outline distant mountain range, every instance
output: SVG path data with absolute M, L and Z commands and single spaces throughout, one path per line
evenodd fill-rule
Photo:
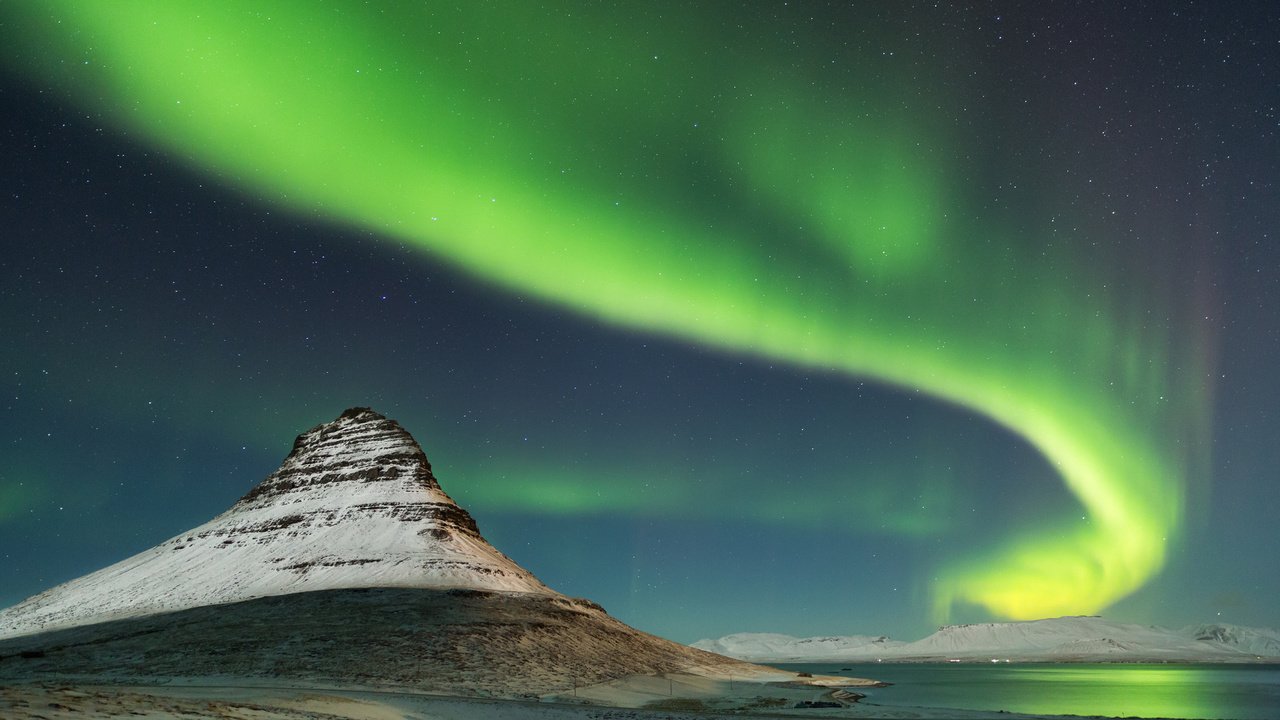
M 1022 622 L 972 624 L 944 626 L 931 635 L 915 642 L 894 641 L 884 636 L 846 636 L 799 638 L 773 633 L 741 633 L 695 642 L 693 647 L 752 662 L 795 662 L 818 661 L 864 662 L 1199 662 L 1280 662 L 1280 631 L 1221 624 L 1199 625 L 1176 630 L 1150 626 L 1112 622 L 1097 616 L 1057 618 Z

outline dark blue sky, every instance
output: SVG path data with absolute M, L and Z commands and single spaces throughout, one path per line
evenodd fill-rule
M 150 143 L 89 103 L 24 72 L 10 51 L 0 88 L 0 337 L 0 439 L 0 606 L 149 547 L 220 512 L 281 462 L 295 435 L 353 405 L 368 405 L 401 422 L 423 445 L 445 490 L 473 512 L 488 540 L 559 591 L 593 599 L 631 625 L 684 642 L 739 631 L 919 636 L 931 629 L 929 585 L 947 563 L 1078 512 L 1079 503 L 1033 446 L 977 413 L 914 390 L 834 369 L 822 371 L 612 324 L 457 268 L 438 255 L 319 213 L 300 213 Z M 1194 334 L 1210 403 L 1185 423 L 1199 427 L 1180 536 L 1170 544 L 1164 571 L 1103 614 L 1117 619 L 1173 625 L 1210 621 L 1277 626 L 1280 483 L 1280 379 L 1280 258 L 1273 235 L 1280 217 L 1280 58 L 1278 13 L 1270 3 L 1158 3 L 1125 10 L 1097 3 L 1057 16 L 1028 3 L 1002 11 L 956 9 L 944 27 L 920 6 L 904 14 L 928 37 L 964 50 L 953 63 L 945 45 L 912 50 L 947 83 L 966 76 L 963 60 L 979 78 L 934 106 L 940 114 L 973 120 L 955 134 L 964 156 L 982 158 L 960 211 L 1012 226 L 1050 211 L 1066 192 L 1083 230 L 1060 241 L 1069 256 L 1092 258 L 1099 243 L 1124 260 L 1117 296 L 1137 296 L 1115 312 L 1147 311 L 1168 334 Z M 851 47 L 841 82 L 856 83 L 876 38 L 902 32 L 902 18 L 865 16 L 863 26 L 818 29 L 797 17 L 757 9 L 752 25 L 804 46 Z M 1096 167 L 1108 191 L 1090 195 L 1094 179 L 1053 174 L 1054 157 L 1076 169 Z M 1048 265 L 1027 268 L 1026 284 L 1066 282 Z M 1097 89 L 1067 103 L 1050 91 L 1080 82 Z M 1196 293 L 1199 319 L 1161 299 Z M 705 10 L 703 21 L 732 28 L 734 19 Z M 1121 225 L 1090 224 L 1118 207 Z M 1162 182 L 1176 193 L 1154 193 L 1137 180 Z M 970 607 L 957 620 L 990 618 Z M 1031 256 L 1035 239 L 1013 249 Z M 711 193 L 686 202 L 711 206 Z

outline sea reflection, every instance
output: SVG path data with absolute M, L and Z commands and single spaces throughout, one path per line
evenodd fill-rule
M 867 691 L 867 703 L 898 706 L 918 706 L 1032 713 L 1138 717 L 1262 720 L 1280 717 L 1280 666 L 1270 665 L 1014 664 L 985 665 L 977 664 L 924 665 L 886 664 L 852 666 L 807 664 L 786 666 L 811 672 L 873 678 L 893 683 L 892 687 Z
M 1110 665 L 1079 667 L 1009 667 L 1009 673 L 1020 680 L 1015 686 L 1026 685 L 1025 692 L 1018 693 L 1018 711 L 1038 713 L 1102 714 L 1121 716 L 1199 718 L 1229 717 L 1221 713 L 1221 691 L 1214 680 L 1215 673 L 1211 670 L 1188 667 Z

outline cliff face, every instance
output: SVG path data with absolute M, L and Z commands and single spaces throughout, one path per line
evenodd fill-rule
M 23 635 L 59 628 L 291 593 L 352 588 L 457 588 L 559 596 L 484 540 L 471 516 L 442 490 L 421 447 L 398 423 L 366 408 L 355 408 L 299 436 L 284 463 L 219 517 L 119 563 L 53 588 L 0 613 L 0 637 Z

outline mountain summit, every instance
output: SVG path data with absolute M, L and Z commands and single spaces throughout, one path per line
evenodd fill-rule
M 293 593 L 351 588 L 456 588 L 559 596 L 488 543 L 479 533 L 474 519 L 442 490 L 421 447 L 399 424 L 367 408 L 351 408 L 336 419 L 299 435 L 284 463 L 225 512 L 206 523 L 114 565 L 50 589 L 0 613 L 0 638 L 71 626 Z

